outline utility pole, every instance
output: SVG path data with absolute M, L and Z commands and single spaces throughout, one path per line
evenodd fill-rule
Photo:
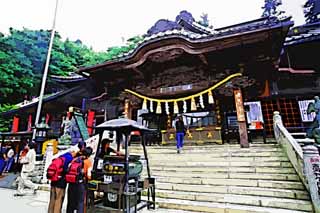
M 43 74 L 41 88 L 38 103 L 35 121 L 35 127 L 33 133 L 32 139 L 34 140 L 36 135 L 36 126 L 38 125 L 41 113 L 41 110 L 43 101 L 43 97 L 46 84 L 47 77 L 49 65 L 51 54 L 52 47 L 55 33 L 56 18 L 57 14 L 58 4 L 59 0 L 56 0 L 56 4 L 55 9 L 53 22 L 50 40 L 48 50 L 45 66 L 44 72 Z

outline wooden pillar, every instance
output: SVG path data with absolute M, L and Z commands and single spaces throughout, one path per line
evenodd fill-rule
M 235 89 L 234 92 L 234 96 L 236 108 L 238 125 L 239 127 L 240 145 L 243 148 L 247 148 L 249 147 L 248 138 L 247 126 L 246 121 L 244 107 L 243 102 L 241 89 Z
M 124 114 L 126 118 L 131 119 L 132 119 L 132 107 L 129 99 L 126 99 L 124 105 Z

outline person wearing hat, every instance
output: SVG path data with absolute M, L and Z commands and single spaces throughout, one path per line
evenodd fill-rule
M 87 147 L 83 149 L 80 156 L 75 158 L 74 161 L 78 161 L 79 160 L 83 162 L 83 180 L 77 183 L 69 183 L 68 190 L 67 201 L 68 199 L 67 208 L 67 213 L 72 213 L 76 212 L 78 213 L 82 213 L 86 212 L 86 197 L 87 191 L 86 187 L 87 181 L 91 179 L 92 161 L 88 158 L 92 155 L 93 151 L 91 147 Z
M 33 177 L 33 172 L 35 168 L 36 157 L 35 146 L 35 142 L 31 142 L 27 144 L 25 148 L 28 150 L 25 156 L 21 158 L 20 162 L 22 165 L 22 169 L 20 175 L 18 179 L 18 187 L 17 191 L 16 196 L 21 196 L 26 194 L 24 190 L 26 188 L 24 187 L 30 188 L 33 192 L 35 195 L 37 188 L 37 187 L 31 180 L 32 175 Z

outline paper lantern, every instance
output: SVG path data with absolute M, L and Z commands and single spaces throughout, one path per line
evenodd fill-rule
M 157 114 L 161 114 L 162 113 L 161 106 L 161 102 L 158 102 L 157 105 L 156 112 Z
M 178 104 L 175 100 L 174 105 L 174 114 L 178 114 L 179 113 L 179 109 Z
M 195 99 L 196 98 L 192 97 L 191 102 L 191 111 L 196 111 L 197 110 L 196 101 L 195 103 Z
M 210 104 L 214 104 L 214 101 L 211 89 L 208 93 L 208 103 Z
M 147 110 L 147 99 L 144 99 L 142 106 L 143 111 L 144 110 Z

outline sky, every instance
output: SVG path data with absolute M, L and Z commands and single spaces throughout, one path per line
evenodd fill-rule
M 144 34 L 158 19 L 165 19 L 174 20 L 181 10 L 186 10 L 192 13 L 194 18 L 198 21 L 203 13 L 207 13 L 211 24 L 215 28 L 231 25 L 259 18 L 261 16 L 264 0 L 156 0 L 59 0 L 56 24 L 56 29 L 63 39 L 75 40 L 79 39 L 86 45 L 93 48 L 96 51 L 103 51 L 112 46 L 122 45 L 125 40 L 131 37 Z M 2 0 L 0 8 L 0 32 L 7 33 L 10 27 L 17 29 L 23 29 L 23 27 L 34 30 L 45 29 L 52 29 L 54 13 L 56 0 Z M 281 9 L 285 11 L 287 16 L 291 16 L 296 25 L 304 24 L 304 19 L 302 6 L 307 0 L 282 0 Z

